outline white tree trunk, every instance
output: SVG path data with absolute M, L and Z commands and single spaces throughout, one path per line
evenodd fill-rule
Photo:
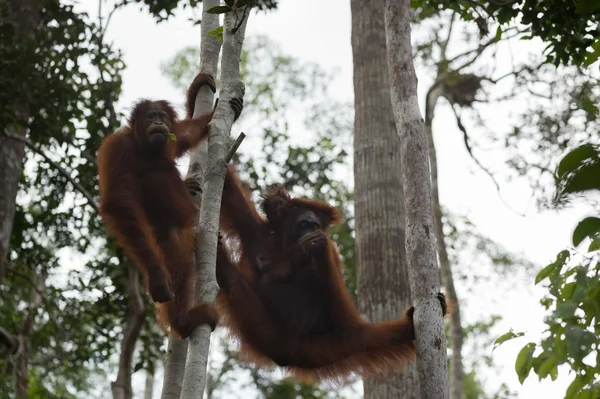
M 153 399 L 154 387 L 154 371 L 146 371 L 146 376 L 144 394 L 144 399 Z
M 217 240 L 222 192 L 227 168 L 228 145 L 234 114 L 229 103 L 230 99 L 243 97 L 244 86 L 239 77 L 239 68 L 242 46 L 250 8 L 244 7 L 225 15 L 223 33 L 223 52 L 221 64 L 221 86 L 219 104 L 209 126 L 207 167 L 204 176 L 205 177 L 200 214 L 198 244 L 199 260 L 197 264 L 196 297 L 197 302 L 214 303 L 218 292 L 215 271 Z M 188 352 L 181 397 L 185 399 L 202 398 L 206 382 L 206 369 L 209 351 L 211 331 L 209 325 L 202 325 L 193 332 L 189 339 Z
M 177 339 L 171 334 L 168 341 L 168 347 L 165 362 L 165 369 L 161 399 L 178 399 L 181 393 L 188 349 L 188 340 Z M 207 10 L 219 5 L 219 0 L 204 0 L 203 5 L 200 42 L 200 71 L 211 73 L 216 79 L 221 42 L 214 36 L 206 33 L 219 27 L 219 14 L 207 14 Z M 204 175 L 208 159 L 208 141 L 203 141 L 191 154 L 187 176 L 194 177 L 199 181 L 200 187 L 204 187 Z M 198 91 L 194 108 L 194 117 L 213 109 L 214 95 L 208 86 L 202 86 Z M 196 208 L 201 209 L 202 196 L 194 196 Z M 196 266 L 199 265 L 200 246 L 194 256 Z
M 436 242 L 442 280 L 446 290 L 447 299 L 451 301 L 453 310 L 450 316 L 450 335 L 452 354 L 450 361 L 450 399 L 463 399 L 463 374 L 462 355 L 463 333 L 461 324 L 460 309 L 454 282 L 452 269 L 448 254 L 443 230 L 442 211 L 439 199 L 439 191 L 436 149 L 433 137 L 432 124 L 438 99 L 444 94 L 440 85 L 434 85 L 428 92 L 426 100 L 425 127 L 427 138 L 431 171 L 433 211 L 435 227 Z
M 445 399 L 449 397 L 448 384 L 446 344 L 441 308 L 437 296 L 440 287 L 435 244 L 435 232 L 433 218 L 428 148 L 417 96 L 417 79 L 413 62 L 410 29 L 410 0 L 386 0 L 385 11 L 385 26 L 388 57 L 388 67 L 391 90 L 391 99 L 396 125 L 401 142 L 402 173 L 405 198 L 406 224 L 406 247 L 411 289 L 416 310 L 414 315 L 417 350 L 417 365 L 420 389 L 421 399 Z

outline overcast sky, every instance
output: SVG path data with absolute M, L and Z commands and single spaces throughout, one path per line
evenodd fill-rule
M 502 202 L 490 180 L 474 164 L 465 150 L 461 134 L 456 128 L 450 109 L 446 105 L 438 107 L 434 127 L 438 157 L 441 201 L 443 206 L 455 213 L 468 215 L 482 233 L 492 238 L 514 253 L 523 254 L 541 268 L 553 260 L 558 252 L 570 244 L 569 238 L 575 223 L 588 213 L 586 209 L 571 209 L 560 213 L 550 212 L 539 213 L 529 202 L 531 193 L 525 181 L 501 182 L 503 198 L 515 209 L 526 213 L 526 217 L 519 216 Z M 282 1 L 278 11 L 252 15 L 248 25 L 247 36 L 265 34 L 281 45 L 285 52 L 302 60 L 316 62 L 328 70 L 336 69 L 337 75 L 329 90 L 337 98 L 352 101 L 353 96 L 350 9 L 348 0 L 303 0 L 302 2 Z M 131 103 L 141 97 L 168 100 L 180 106 L 184 97 L 160 71 L 160 63 L 169 59 L 180 49 L 186 46 L 199 44 L 199 28 L 186 21 L 192 13 L 190 9 L 179 13 L 167 22 L 157 24 L 146 11 L 137 6 L 130 6 L 115 13 L 106 37 L 123 51 L 127 68 L 123 75 L 123 94 L 118 104 L 120 110 L 127 111 Z M 542 322 L 544 314 L 538 302 L 544 292 L 527 281 L 522 284 L 532 286 L 530 290 L 512 290 L 498 282 L 479 287 L 472 293 L 458 293 L 464 301 L 462 314 L 466 321 L 474 322 L 483 315 L 493 313 L 502 315 L 504 319 L 496 331 L 500 334 L 511 329 L 528 332 L 527 338 L 506 344 L 494 352 L 494 359 L 502 368 L 501 373 L 488 376 L 488 383 L 494 385 L 504 382 L 517 391 L 520 398 L 543 397 L 549 399 L 562 398 L 570 378 L 562 368 L 558 382 L 537 382 L 537 376 L 530 377 L 522 387 L 514 371 L 514 364 L 518 350 L 528 341 L 538 342 L 544 326 Z M 509 110 L 499 106 L 496 112 L 486 115 L 489 125 L 500 130 L 505 124 Z M 480 152 L 481 157 L 492 167 L 500 170 L 505 158 L 502 152 Z M 417 70 L 421 100 L 426 86 L 432 80 L 431 71 Z M 77 7 L 87 10 L 91 16 L 97 16 L 97 1 L 82 0 Z M 516 43 L 511 49 L 511 56 L 526 56 L 528 43 Z M 245 126 L 244 131 L 249 135 L 253 134 L 251 126 Z M 290 135 L 306 135 L 306 132 L 295 130 Z M 159 392 L 161 383 L 157 381 L 155 390 Z M 243 146 L 240 151 L 251 151 Z M 494 297 L 496 302 L 487 302 Z

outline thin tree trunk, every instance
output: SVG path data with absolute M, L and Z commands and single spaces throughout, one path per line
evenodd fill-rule
M 131 262 L 127 262 L 128 270 L 126 285 L 130 304 L 129 313 L 125 326 L 121 343 L 121 348 L 117 378 L 112 384 L 112 389 L 113 399 L 132 399 L 133 395 L 133 391 L 131 382 L 132 378 L 132 362 L 137 340 L 144 322 L 145 316 L 144 305 L 139 286 L 139 269 Z
M 427 137 L 431 172 L 433 210 L 437 250 L 443 284 L 446 289 L 446 295 L 453 305 L 453 310 L 450 316 L 450 328 L 452 355 L 450 359 L 450 399 L 463 399 L 463 375 L 462 354 L 463 334 L 460 315 L 460 308 L 453 279 L 451 264 L 449 259 L 443 230 L 442 213 L 439 196 L 437 158 L 432 128 L 432 124 L 438 99 L 443 95 L 441 85 L 435 85 L 427 92 L 425 119 L 425 129 Z
M 414 68 L 410 36 L 410 0 L 386 0 L 385 9 L 385 27 L 388 56 L 388 68 L 391 87 L 391 99 L 394 117 L 401 144 L 402 172 L 406 213 L 406 249 L 411 288 L 416 310 L 414 316 L 417 351 L 417 366 L 419 379 L 420 397 L 424 399 L 444 399 L 449 397 L 448 384 L 446 342 L 441 309 L 437 296 L 440 287 L 436 253 L 428 153 L 423 121 L 419 108 L 417 94 L 417 78 Z
M 180 397 L 185 370 L 188 348 L 188 340 L 177 339 L 171 334 L 168 341 L 168 347 L 165 362 L 165 368 L 161 399 L 176 399 Z M 219 25 L 219 14 L 210 14 L 206 11 L 219 5 L 219 0 L 204 0 L 203 6 L 200 41 L 200 71 L 207 72 L 216 77 L 218 66 L 218 61 L 221 43 L 216 36 L 207 34 L 208 32 L 217 29 Z M 187 176 L 198 179 L 200 187 L 204 187 L 204 175 L 207 168 L 208 156 L 208 141 L 203 141 L 191 154 Z M 214 96 L 210 88 L 204 86 L 199 89 L 195 103 L 193 117 L 213 109 Z M 196 208 L 201 209 L 202 195 L 194 197 Z M 200 256 L 200 250 L 199 245 L 194 258 L 198 270 Z
M 153 399 L 154 387 L 154 374 L 155 374 L 154 370 L 148 370 L 146 373 L 145 387 L 144 392 L 144 399 Z
M 188 347 L 188 341 L 186 340 L 176 338 L 171 335 L 168 341 L 167 351 L 164 368 L 163 384 L 161 394 L 161 399 L 177 399 L 180 397 L 184 374 Z
M 228 163 L 235 149 L 228 146 L 234 115 L 229 103 L 230 99 L 242 97 L 245 89 L 239 75 L 239 67 L 243 41 L 251 6 L 246 6 L 225 14 L 223 32 L 223 52 L 221 64 L 221 80 L 220 101 L 212 120 L 209 124 L 207 167 L 205 173 L 199 224 L 197 270 L 195 297 L 197 302 L 214 303 L 219 289 L 215 272 L 217 240 L 222 192 Z M 208 325 L 202 325 L 193 332 L 189 339 L 187 359 L 181 395 L 182 399 L 202 398 L 205 388 L 211 330 Z M 202 37 L 203 42 L 207 36 Z
M 12 365 L 14 388 L 15 386 L 16 399 L 25 399 L 29 398 L 29 371 L 28 367 L 29 363 L 29 336 L 33 330 L 36 314 L 43 301 L 43 295 L 46 285 L 47 274 L 44 270 L 37 278 L 35 287 L 31 287 L 31 293 L 27 315 L 17 336 L 15 337 L 18 344 L 14 353 L 9 357 Z
M 354 62 L 355 117 L 354 128 L 354 158 L 356 245 L 358 272 L 358 294 L 360 311 L 371 322 L 398 319 L 411 302 L 404 246 L 405 234 L 403 195 L 400 172 L 400 146 L 395 129 L 390 98 L 384 25 L 384 0 L 367 1 L 352 0 L 352 43 Z M 364 395 L 365 399 L 374 398 L 415 399 L 418 395 L 418 389 L 415 364 L 410 365 L 386 379 L 364 379 Z
M 0 284 L 2 283 L 9 251 L 10 240 L 16 206 L 16 199 L 19 181 L 23 167 L 23 160 L 25 144 L 23 140 L 12 139 L 0 133 Z M 41 5 L 36 0 L 5 0 L 5 5 L 8 11 L 2 24 L 12 24 L 15 29 L 15 45 L 21 44 L 32 39 L 41 17 Z M 20 123 L 3 126 L 4 131 L 10 135 L 25 138 L 27 131 L 25 125 L 29 115 L 29 109 L 26 103 L 19 102 L 10 105 Z

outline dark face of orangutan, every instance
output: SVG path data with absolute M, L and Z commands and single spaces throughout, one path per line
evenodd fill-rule
M 172 130 L 172 123 L 167 112 L 158 104 L 151 104 L 148 108 L 148 110 L 145 116 L 145 133 L 149 143 L 154 150 L 158 152 L 164 148 L 169 141 L 168 134 L 170 134 Z

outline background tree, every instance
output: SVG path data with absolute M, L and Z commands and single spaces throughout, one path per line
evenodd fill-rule
M 400 143 L 396 133 L 390 99 L 390 84 L 388 77 L 383 0 L 367 2 L 351 1 L 352 23 L 352 43 L 354 74 L 354 166 L 356 229 L 356 250 L 358 270 L 358 294 L 361 313 L 371 322 L 397 319 L 412 302 L 404 248 L 405 234 L 404 209 L 401 176 Z M 365 379 L 364 384 L 364 398 L 415 398 L 418 391 L 415 364 L 409 364 L 403 370 L 384 380 Z

